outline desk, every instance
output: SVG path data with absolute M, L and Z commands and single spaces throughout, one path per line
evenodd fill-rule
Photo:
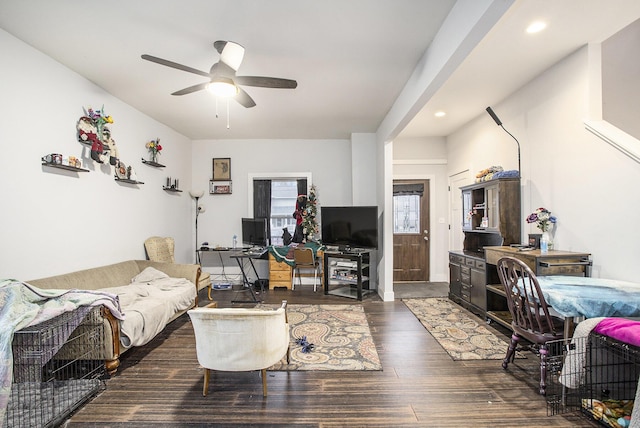
M 269 246 L 269 282 L 271 288 L 284 287 L 291 290 L 292 280 L 292 270 L 294 265 L 293 254 L 293 249 L 302 246 L 306 248 L 311 248 L 314 252 L 314 256 L 322 261 L 323 255 L 323 247 L 313 242 L 303 244 L 286 246 Z M 302 276 L 306 277 L 309 274 L 303 273 Z M 323 268 L 320 272 L 324 272 Z M 321 283 L 323 283 L 322 276 Z
M 243 280 L 243 287 L 248 288 L 252 296 L 252 300 L 232 300 L 232 303 L 257 303 L 261 302 L 257 298 L 252 285 L 248 279 L 245 269 L 245 265 L 247 261 L 252 269 L 257 281 L 261 284 L 261 293 L 264 294 L 264 284 L 262 280 L 260 280 L 258 273 L 253 262 L 254 259 L 263 259 L 267 254 L 266 250 L 261 254 L 254 254 L 244 251 L 239 251 L 231 255 L 230 257 L 236 260 L 241 272 Z

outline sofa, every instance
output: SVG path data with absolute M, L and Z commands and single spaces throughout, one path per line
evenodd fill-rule
M 43 289 L 62 289 L 97 290 L 109 292 L 118 296 L 124 320 L 118 320 L 107 307 L 102 307 L 104 330 L 104 348 L 100 357 L 104 359 L 106 369 L 109 374 L 114 374 L 119 366 L 122 353 L 135 346 L 140 346 L 146 343 L 165 328 L 167 324 L 197 305 L 197 286 L 201 272 L 200 265 L 153 262 L 148 260 L 130 260 L 118 263 L 55 276 L 27 281 L 31 285 Z

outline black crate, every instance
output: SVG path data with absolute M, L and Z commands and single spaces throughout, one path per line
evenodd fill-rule
M 558 340 L 548 370 L 547 408 L 550 415 L 575 411 L 580 411 L 587 417 L 595 420 L 605 427 L 618 427 L 617 419 L 631 416 L 640 374 L 640 348 L 619 341 L 615 339 L 592 332 L 588 337 L 574 338 L 570 344 Z
M 101 350 L 104 346 L 104 333 L 103 318 L 99 307 L 81 307 L 73 311 L 66 312 L 52 319 L 15 332 L 12 343 L 13 363 L 13 381 L 3 427 L 50 427 L 58 424 L 88 399 L 104 388 L 105 368 Z

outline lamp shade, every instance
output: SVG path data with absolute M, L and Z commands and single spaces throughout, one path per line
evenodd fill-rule
M 204 195 L 204 191 L 202 190 L 190 190 L 190 196 L 193 198 L 199 198 L 203 196 Z
M 199 204 L 197 208 L 198 208 L 198 213 L 204 213 L 206 211 L 206 207 L 203 205 Z
M 235 96 L 238 92 L 238 90 L 234 83 L 230 78 L 224 77 L 216 77 L 207 85 L 207 89 L 216 96 L 223 97 L 231 97 Z

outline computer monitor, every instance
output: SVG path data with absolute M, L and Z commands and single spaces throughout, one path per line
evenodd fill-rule
M 268 237 L 267 218 L 242 218 L 242 243 L 246 246 L 255 246 L 266 247 L 268 244 Z

